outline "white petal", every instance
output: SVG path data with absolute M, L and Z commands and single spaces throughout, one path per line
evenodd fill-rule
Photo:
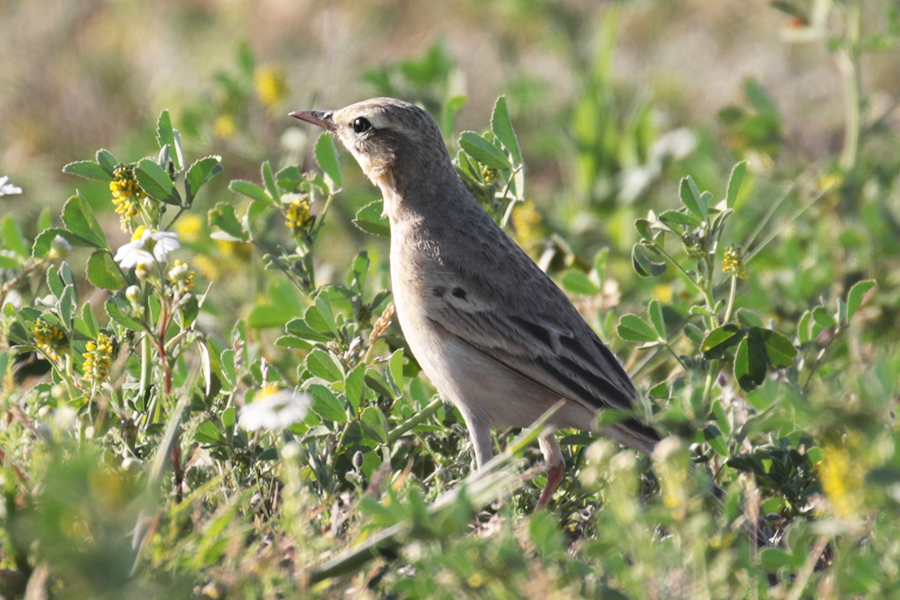
M 125 253 L 118 252 L 115 259 L 121 267 L 125 269 L 133 267 L 140 264 L 153 264 L 155 259 L 153 255 L 147 251 L 139 248 L 134 248 Z
M 239 424 L 243 429 L 251 431 L 262 430 L 276 430 L 285 428 L 303 419 L 307 412 L 310 401 L 309 396 L 288 390 L 281 390 L 255 400 L 241 409 Z

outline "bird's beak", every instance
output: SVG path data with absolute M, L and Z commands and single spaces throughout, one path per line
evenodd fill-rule
M 332 119 L 333 111 L 295 111 L 288 114 L 291 116 L 313 124 L 332 132 L 337 130 L 337 126 Z

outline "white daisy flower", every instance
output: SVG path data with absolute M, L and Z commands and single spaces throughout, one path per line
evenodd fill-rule
M 9 183 L 8 184 L 9 178 L 8 176 L 2 176 L 0 179 L 0 196 L 19 194 L 21 194 L 23 190 L 19 187 Z
M 180 248 L 180 244 L 177 239 L 178 234 L 173 232 L 160 232 L 151 230 L 142 226 L 135 231 L 131 242 L 125 244 L 119 248 L 114 259 L 122 268 L 126 269 L 140 265 L 151 266 L 154 262 L 165 263 L 169 252 Z
M 283 429 L 301 420 L 306 416 L 311 400 L 309 395 L 289 390 L 278 389 L 267 393 L 264 388 L 263 392 L 255 398 L 253 402 L 244 406 L 240 411 L 239 426 L 247 431 L 272 430 L 278 430 Z

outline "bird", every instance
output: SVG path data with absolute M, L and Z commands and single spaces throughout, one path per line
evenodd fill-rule
M 599 433 L 648 455 L 662 438 L 654 428 L 638 419 L 635 413 L 636 388 L 622 366 L 557 285 L 485 211 L 458 176 L 437 123 L 426 111 L 411 103 L 393 98 L 373 98 L 335 110 L 294 111 L 289 115 L 325 129 L 339 139 L 374 185 L 380 188 L 390 228 L 390 277 L 396 313 L 411 352 L 442 398 L 458 408 L 470 434 L 478 470 L 494 456 L 491 428 L 528 427 L 560 400 L 564 402 L 538 440 L 547 470 L 547 480 L 536 506 L 545 509 L 564 476 L 565 461 L 553 431 L 558 428 L 590 429 L 601 409 L 628 411 L 627 417 L 601 429 Z

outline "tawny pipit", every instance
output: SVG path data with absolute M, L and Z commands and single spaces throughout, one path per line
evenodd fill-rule
M 455 171 L 437 124 L 425 111 L 409 103 L 387 97 L 367 100 L 336 111 L 298 111 L 290 115 L 333 132 L 353 155 L 371 181 L 381 189 L 391 230 L 390 268 L 394 299 L 400 324 L 415 358 L 442 396 L 460 410 L 470 431 L 479 468 L 493 456 L 490 427 L 527 427 L 562 398 L 566 402 L 553 418 L 553 426 L 590 429 L 600 408 L 632 409 L 636 391 L 628 375 L 563 293 L 477 203 Z M 632 418 L 602 429 L 601 433 L 647 454 L 660 438 L 653 429 Z M 548 480 L 537 505 L 545 506 L 563 477 L 564 461 L 556 439 L 549 433 L 538 440 L 548 468 Z

